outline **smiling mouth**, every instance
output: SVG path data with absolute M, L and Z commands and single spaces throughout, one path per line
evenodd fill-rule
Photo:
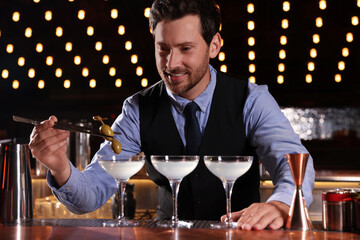
M 169 80 L 173 83 L 177 83 L 181 81 L 187 74 L 185 73 L 175 73 L 177 74 L 165 72 L 166 75 Z

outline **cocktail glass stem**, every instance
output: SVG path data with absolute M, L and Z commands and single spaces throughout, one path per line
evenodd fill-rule
M 172 220 L 172 225 L 175 226 L 178 224 L 179 218 L 178 220 L 177 203 L 178 193 L 181 180 L 169 180 L 171 188 L 172 188 L 173 208 Z
M 126 182 L 124 181 L 116 180 L 118 185 L 118 196 L 120 199 L 120 206 L 118 208 L 118 212 L 119 210 L 118 219 L 119 221 L 123 221 L 125 219 L 124 214 L 124 197 L 126 186 Z
M 234 181 L 223 181 L 223 185 L 225 190 L 226 196 L 226 217 L 225 222 L 228 227 L 231 227 L 232 223 L 231 214 L 231 196 L 233 188 Z

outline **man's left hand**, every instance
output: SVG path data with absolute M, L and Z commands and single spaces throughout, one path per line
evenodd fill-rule
M 257 230 L 261 230 L 267 227 L 273 230 L 279 229 L 285 224 L 289 211 L 290 207 L 282 202 L 276 201 L 272 201 L 267 203 L 255 203 L 249 206 L 249 207 L 237 212 L 233 212 L 231 217 L 233 221 L 237 221 L 237 228 L 244 230 L 250 230 L 252 229 Z M 220 218 L 222 222 L 226 220 L 226 214 Z

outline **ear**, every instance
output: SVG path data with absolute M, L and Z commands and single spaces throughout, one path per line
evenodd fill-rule
M 219 32 L 214 35 L 209 47 L 209 57 L 211 58 L 215 58 L 218 54 L 220 52 L 221 46 L 221 37 Z

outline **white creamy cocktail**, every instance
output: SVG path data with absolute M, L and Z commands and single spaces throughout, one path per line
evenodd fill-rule
M 137 173 L 143 166 L 145 162 L 146 157 L 142 155 L 136 156 L 123 156 L 114 154 L 112 155 L 98 155 L 98 161 L 99 165 L 110 175 L 114 178 L 118 186 L 118 190 L 117 194 L 120 195 L 120 199 L 121 205 L 119 208 L 118 220 L 106 222 L 102 225 L 107 226 L 115 227 L 122 226 L 134 226 L 138 225 L 138 222 L 126 220 L 124 216 L 124 195 L 126 186 L 126 182 L 128 181 L 130 177 Z
M 159 155 L 158 155 L 151 156 L 151 161 L 155 169 L 163 175 L 169 179 L 170 185 L 172 189 L 173 201 L 173 213 L 172 218 L 170 222 L 159 222 L 158 225 L 164 227 L 184 227 L 189 228 L 193 225 L 191 222 L 179 221 L 177 213 L 177 202 L 179 187 L 181 181 L 184 177 L 192 172 L 196 167 L 199 161 L 199 156 L 184 155 L 184 156 Z
M 226 219 L 224 223 L 219 223 L 211 224 L 211 228 L 236 228 L 236 223 L 233 223 L 231 217 L 231 195 L 233 186 L 236 180 L 244 174 L 249 170 L 252 164 L 253 158 L 252 156 L 204 156 L 204 162 L 207 168 L 216 176 L 222 181 L 225 190 L 226 196 L 226 205 L 227 215 Z

